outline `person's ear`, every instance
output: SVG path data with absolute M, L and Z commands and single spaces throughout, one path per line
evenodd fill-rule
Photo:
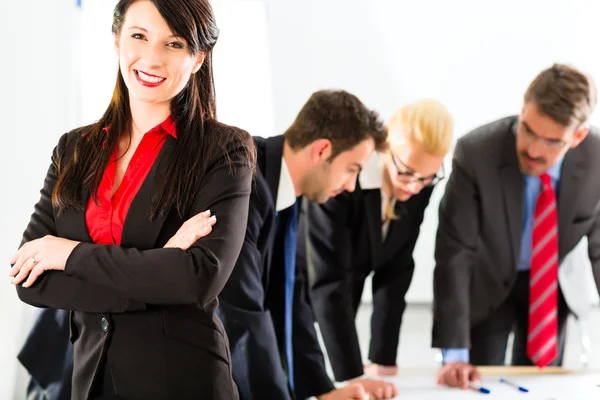
M 574 148 L 577 146 L 585 139 L 589 132 L 589 126 L 587 125 L 583 125 L 577 129 L 574 135 L 573 140 L 570 146 L 570 148 Z
M 201 67 L 205 59 L 206 55 L 206 53 L 202 52 L 200 52 L 197 57 L 196 62 L 192 71 L 193 74 L 197 73 Z
M 311 159 L 314 164 L 318 164 L 323 162 L 329 159 L 331 155 L 333 150 L 331 141 L 327 139 L 316 139 L 311 145 L 311 152 L 310 150 Z

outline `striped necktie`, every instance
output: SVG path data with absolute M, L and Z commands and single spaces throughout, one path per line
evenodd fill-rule
M 546 173 L 540 177 L 542 185 L 536 202 L 532 238 L 532 252 L 529 289 L 529 318 L 527 348 L 527 355 L 532 362 L 539 367 L 544 367 L 553 361 L 557 355 L 557 335 L 558 327 L 557 318 L 558 284 L 557 274 L 558 266 L 558 229 L 556 199 L 550 176 Z

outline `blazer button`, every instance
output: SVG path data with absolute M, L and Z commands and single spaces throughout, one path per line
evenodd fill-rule
M 108 321 L 104 316 L 101 320 L 101 328 L 103 332 L 108 332 L 109 328 L 109 323 Z

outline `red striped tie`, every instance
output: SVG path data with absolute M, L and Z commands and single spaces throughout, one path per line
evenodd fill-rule
M 557 333 L 558 329 L 557 316 L 558 282 L 557 278 L 558 262 L 558 235 L 556 199 L 549 174 L 542 174 L 541 179 L 542 186 L 536 203 L 532 236 L 532 250 L 530 274 L 529 321 L 528 330 L 527 355 L 534 364 L 540 367 L 544 367 L 553 361 L 557 354 Z

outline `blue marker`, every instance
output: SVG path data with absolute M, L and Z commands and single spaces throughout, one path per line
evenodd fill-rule
M 481 392 L 479 393 L 488 394 L 492 392 L 488 389 L 484 387 L 477 385 L 473 383 L 470 383 L 469 386 L 471 389 Z
M 514 383 L 503 378 L 500 378 L 500 382 L 508 385 L 513 387 L 513 388 L 517 389 L 522 392 L 526 392 L 530 391 L 528 389 L 518 385 Z

